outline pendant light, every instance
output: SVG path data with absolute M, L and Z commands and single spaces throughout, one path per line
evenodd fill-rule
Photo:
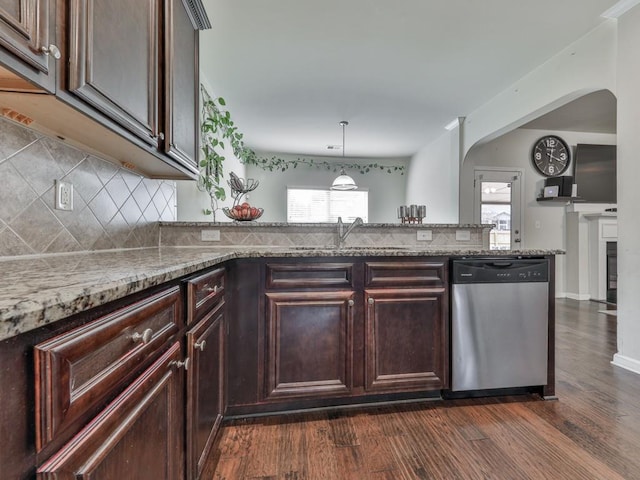
M 340 174 L 333 182 L 331 188 L 333 190 L 354 190 L 358 188 L 353 178 L 346 174 L 343 166 L 342 165 Z M 342 127 L 342 156 L 344 162 L 345 154 L 345 128 L 349 123 L 346 121 L 341 121 L 340 124 Z

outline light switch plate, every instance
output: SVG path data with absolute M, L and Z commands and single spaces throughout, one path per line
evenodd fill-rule
M 471 237 L 470 231 L 468 230 L 456 230 L 456 232 L 455 237 L 456 241 L 470 241 Z
M 418 230 L 417 233 L 417 241 L 432 241 L 432 231 L 430 230 Z
M 201 230 L 201 241 L 220 241 L 220 230 Z

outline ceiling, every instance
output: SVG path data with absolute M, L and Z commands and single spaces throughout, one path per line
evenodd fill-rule
M 444 133 L 444 125 L 459 116 L 466 116 L 533 69 L 604 21 L 600 15 L 615 4 L 617 0 L 539 0 L 535 1 L 491 0 L 399 0 L 321 0 L 203 0 L 213 27 L 201 35 L 201 68 L 212 95 L 224 97 L 232 116 L 249 146 L 259 151 L 308 155 L 341 155 L 341 150 L 329 150 L 326 146 L 342 144 L 341 120 L 347 120 L 345 151 L 346 157 L 402 157 L 411 155 Z M 531 128 L 553 128 L 554 115 L 548 115 L 527 126 Z M 567 109 L 563 118 L 565 125 L 574 114 Z M 607 102 L 604 96 L 593 101 Z
M 616 134 L 616 120 L 617 102 L 615 97 L 609 90 L 601 90 L 581 97 L 538 118 L 525 124 L 521 128 L 548 130 L 555 130 L 612 134 Z

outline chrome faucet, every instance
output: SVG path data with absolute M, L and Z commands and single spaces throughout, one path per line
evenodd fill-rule
M 338 217 L 337 225 L 338 233 L 338 248 L 342 248 L 348 236 L 355 227 L 363 225 L 363 221 L 361 217 L 357 217 L 345 230 L 345 225 L 340 217 Z

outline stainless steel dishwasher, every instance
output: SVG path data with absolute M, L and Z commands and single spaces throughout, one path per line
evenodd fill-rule
M 547 385 L 548 316 L 549 288 L 549 261 L 543 258 L 487 258 L 481 259 L 453 259 L 452 267 L 452 391 L 461 391 Z

